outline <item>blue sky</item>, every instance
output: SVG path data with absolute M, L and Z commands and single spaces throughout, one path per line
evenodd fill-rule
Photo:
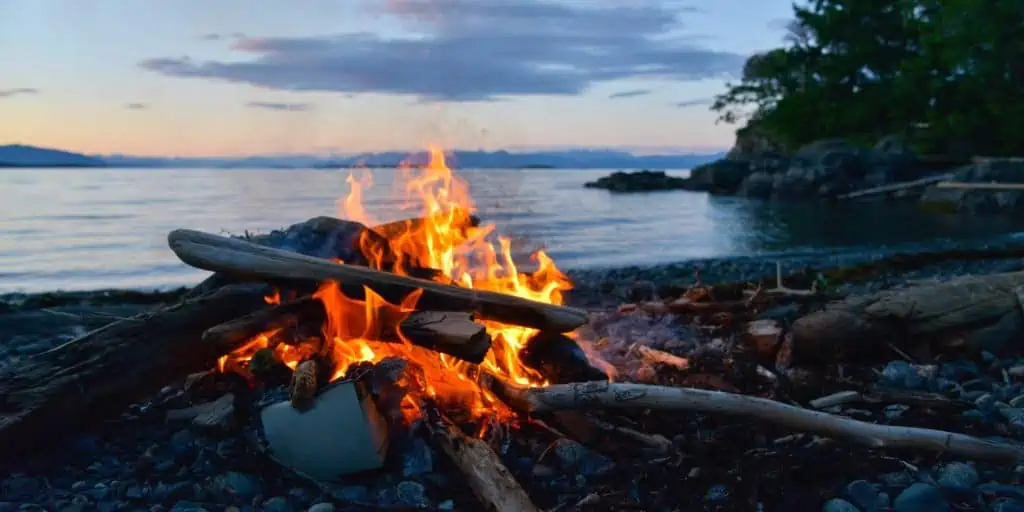
M 580 147 L 614 147 L 653 152 L 719 149 L 731 145 L 734 127 L 716 124 L 706 104 L 740 68 L 746 55 L 780 44 L 782 23 L 791 13 L 789 0 L 42 0 L 3 0 L 0 20 L 0 143 L 23 143 L 105 154 L 212 156 L 281 153 L 320 153 L 419 149 L 430 143 L 461 149 Z

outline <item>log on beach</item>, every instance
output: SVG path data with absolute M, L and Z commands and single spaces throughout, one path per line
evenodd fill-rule
M 352 286 L 367 286 L 390 302 L 397 303 L 407 295 L 421 289 L 423 293 L 416 306 L 421 309 L 477 312 L 482 318 L 546 331 L 567 332 L 585 324 L 590 319 L 586 311 L 534 301 L 500 293 L 469 289 L 422 279 L 393 274 L 355 265 L 347 265 L 225 237 L 192 230 L 178 229 L 168 235 L 169 246 L 182 261 L 197 268 L 230 274 L 242 278 L 324 281 L 336 281 Z
M 264 297 L 271 289 L 264 284 L 245 284 L 225 287 L 207 296 L 191 299 L 141 315 L 112 323 L 22 362 L 0 369 L 0 452 L 5 456 L 15 456 L 90 422 L 114 414 L 135 401 L 155 392 L 168 383 L 214 366 L 218 357 L 238 347 L 204 342 L 201 335 L 209 328 L 266 306 Z
M 824 310 L 810 314 L 797 320 L 792 327 L 793 355 L 795 364 L 806 363 L 884 359 L 892 355 L 891 347 L 910 353 L 925 350 L 931 353 L 952 348 L 998 351 L 1017 341 L 1024 332 L 1024 311 L 1021 304 L 1021 288 L 1024 284 L 1024 272 L 1015 272 L 980 276 L 966 276 L 942 283 L 917 285 L 849 299 L 829 304 Z
M 472 314 L 459 312 L 412 311 L 395 330 L 385 324 L 373 341 L 400 342 L 402 337 L 419 346 L 475 363 L 481 362 L 490 349 L 491 339 L 484 326 L 473 321 Z M 323 302 L 311 296 L 305 296 L 231 320 L 208 329 L 203 335 L 203 340 L 217 346 L 240 346 L 261 333 L 302 324 L 320 326 L 324 325 L 327 317 Z

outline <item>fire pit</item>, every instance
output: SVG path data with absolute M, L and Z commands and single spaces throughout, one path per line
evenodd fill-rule
M 793 339 L 777 321 L 753 319 L 753 313 L 784 301 L 808 302 L 824 298 L 817 290 L 784 288 L 781 273 L 774 288 L 717 289 L 697 283 L 675 299 L 641 301 L 616 311 L 590 312 L 562 305 L 572 283 L 541 250 L 534 255 L 535 268 L 525 272 L 514 263 L 509 243 L 475 217 L 467 191 L 435 148 L 425 169 L 407 169 L 410 196 L 423 207 L 419 218 L 382 225 L 366 218 L 359 205 L 360 183 L 343 203 L 345 220 L 320 217 L 265 236 L 233 238 L 180 229 L 169 234 L 170 247 L 184 262 L 215 273 L 180 304 L 114 323 L 46 353 L 4 380 L 0 443 L 7 453 L 41 444 L 71 425 L 89 423 L 159 389 L 168 421 L 189 421 L 197 428 L 240 436 L 255 452 L 342 502 L 369 507 L 393 506 L 528 511 L 548 507 L 630 508 L 738 505 L 729 495 L 743 489 L 743 504 L 793 505 L 782 488 L 766 495 L 751 475 L 782 482 L 787 453 L 806 448 L 821 458 L 799 464 L 804 475 L 833 456 L 855 461 L 853 446 L 955 454 L 976 459 L 1015 460 L 1024 454 L 1018 445 L 910 425 L 884 425 L 822 411 L 847 402 L 922 404 L 934 410 L 956 410 L 959 404 L 939 396 L 866 389 L 802 405 L 792 388 L 801 373 L 791 365 Z M 681 503 L 690 485 L 709 481 L 728 473 L 736 485 L 706 491 L 702 505 Z M 465 493 L 428 476 L 439 454 L 445 455 L 447 478 L 464 482 Z M 693 462 L 700 458 L 729 458 L 733 473 Z M 373 490 L 374 499 L 349 491 L 356 484 Z

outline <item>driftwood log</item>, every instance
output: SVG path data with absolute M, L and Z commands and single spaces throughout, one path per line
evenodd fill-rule
M 1013 461 L 1024 459 L 1024 446 L 994 442 L 962 434 L 924 428 L 880 425 L 798 407 L 763 398 L 710 390 L 625 383 L 593 382 L 558 385 L 536 388 L 525 388 L 485 375 L 484 383 L 501 399 L 516 411 L 532 414 L 579 409 L 608 408 L 632 408 L 668 411 L 696 411 L 744 416 L 805 432 L 851 441 L 876 449 L 905 448 L 953 454 L 974 459 Z
M 203 341 L 202 334 L 209 328 L 266 306 L 264 297 L 271 290 L 262 283 L 227 286 L 210 295 L 188 300 L 135 317 L 112 323 L 17 364 L 0 369 L 0 453 L 9 457 L 51 442 L 54 438 L 87 423 L 118 412 L 129 404 L 158 390 L 169 382 L 214 366 L 218 357 L 238 347 Z
M 427 419 L 426 425 L 430 432 L 432 441 L 446 454 L 465 477 L 467 484 L 488 512 L 539 512 L 538 508 L 533 504 L 528 495 L 486 442 L 463 433 L 460 428 L 433 407 L 426 407 Z
M 844 361 L 892 359 L 891 346 L 904 353 L 928 355 L 940 351 L 960 347 L 972 350 L 999 351 L 1017 340 L 1024 332 L 1024 317 L 1018 288 L 1024 285 L 1024 271 L 981 276 L 966 276 L 942 283 L 914 285 L 908 288 L 885 291 L 864 297 L 857 297 L 829 304 L 824 310 L 807 315 L 795 321 L 791 329 L 794 364 Z
M 457 312 L 413 311 L 404 319 L 396 331 L 385 325 L 374 341 L 399 342 L 401 336 L 413 343 L 437 352 L 448 354 L 473 363 L 480 363 L 490 349 L 491 339 L 484 326 L 473 321 L 472 313 Z M 208 329 L 203 335 L 204 341 L 222 346 L 240 346 L 250 339 L 264 332 L 302 324 L 323 325 L 326 319 L 323 302 L 311 296 L 306 296 L 254 312 Z
M 417 290 L 423 290 L 418 307 L 422 309 L 467 311 L 477 312 L 482 318 L 548 331 L 568 332 L 588 322 L 588 312 L 572 308 L 542 303 L 515 296 L 486 291 L 469 289 L 380 271 L 360 266 L 340 264 L 318 258 L 258 245 L 253 243 L 192 230 L 179 229 L 171 232 L 168 237 L 169 246 L 182 261 L 197 268 L 230 274 L 245 278 L 327 281 L 335 281 L 369 287 L 391 302 L 397 303 L 405 296 Z

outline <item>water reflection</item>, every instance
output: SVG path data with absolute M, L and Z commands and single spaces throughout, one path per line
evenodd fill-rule
M 114 287 L 145 288 L 194 284 L 206 274 L 180 264 L 166 246 L 166 232 L 181 227 L 217 232 L 269 231 L 318 215 L 337 215 L 337 200 L 347 194 L 346 171 L 328 170 L 83 169 L 79 170 L 15 170 L 0 170 L 0 291 Z M 850 204 L 824 208 L 813 205 L 770 205 L 762 202 L 677 191 L 619 195 L 583 188 L 583 183 L 604 175 L 606 171 L 530 170 L 522 171 L 461 171 L 485 220 L 496 223 L 521 254 L 544 246 L 563 268 L 644 265 L 708 257 L 797 250 L 825 250 L 978 236 L 1020 229 L 1021 222 L 978 217 L 924 215 L 911 209 Z M 395 189 L 395 170 L 372 170 L 374 186 L 365 193 L 365 207 L 370 216 L 382 222 L 415 215 L 416 211 L 400 210 L 406 193 Z

